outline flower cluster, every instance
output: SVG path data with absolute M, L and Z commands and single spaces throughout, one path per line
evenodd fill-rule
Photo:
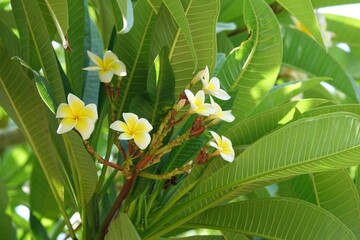
M 67 98 L 67 103 L 61 103 L 58 108 L 56 114 L 56 118 L 62 118 L 57 131 L 58 134 L 63 134 L 75 128 L 83 139 L 87 150 L 92 154 L 102 163 L 113 167 L 124 172 L 126 176 L 131 176 L 131 169 L 135 167 L 139 171 L 147 167 L 160 161 L 161 157 L 168 153 L 175 147 L 201 134 L 208 128 L 222 121 L 231 122 L 235 119 L 230 110 L 223 111 L 220 105 L 216 103 L 213 97 L 223 100 L 229 100 L 230 96 L 227 92 L 220 88 L 220 82 L 218 78 L 214 77 L 210 78 L 209 70 L 207 66 L 196 75 L 178 101 L 163 120 L 156 133 L 151 137 L 150 133 L 154 128 L 146 118 L 139 118 L 135 113 L 122 113 L 122 117 L 124 121 L 118 120 L 115 107 L 117 99 L 119 96 L 121 78 L 119 78 L 116 90 L 111 82 L 114 75 L 121 77 L 126 76 L 126 68 L 124 63 L 120 61 L 116 55 L 110 51 L 105 52 L 103 59 L 88 51 L 88 55 L 91 60 L 96 66 L 90 66 L 83 69 L 89 71 L 97 71 L 100 81 L 106 84 L 107 90 L 111 104 L 111 113 L 112 121 L 109 128 L 115 131 L 113 134 L 119 134 L 115 143 L 124 160 L 124 167 L 109 163 L 97 154 L 87 141 L 95 128 L 95 124 L 98 118 L 97 108 L 95 104 L 86 104 L 77 97 L 70 93 Z M 200 152 L 196 160 L 166 175 L 170 177 L 177 174 L 188 172 L 193 164 L 201 164 L 205 163 L 212 157 L 220 155 L 226 161 L 231 162 L 234 160 L 235 154 L 230 140 L 224 136 L 220 136 L 213 131 L 209 131 L 215 141 L 209 142 Z M 164 144 L 164 139 L 171 131 L 176 124 L 180 123 L 183 119 L 192 114 L 199 114 L 187 132 L 179 136 L 174 136 L 170 143 Z M 195 94 L 188 89 L 201 80 L 202 84 L 202 89 Z M 136 165 L 133 165 L 132 160 L 137 158 L 143 155 L 143 150 L 149 147 L 149 149 Z M 127 154 L 119 140 L 128 141 Z M 190 109 L 184 113 L 181 109 L 189 103 Z M 210 152 L 207 151 L 208 145 L 216 149 Z M 148 176 L 150 173 L 143 173 Z
M 220 105 L 214 101 L 213 97 L 223 100 L 229 100 L 231 97 L 227 92 L 220 88 L 220 80 L 216 77 L 209 78 L 209 70 L 206 65 L 205 69 L 200 71 L 196 76 L 190 85 L 191 86 L 195 84 L 201 79 L 202 85 L 202 90 L 198 91 L 195 95 L 189 90 L 186 88 L 184 92 L 188 101 L 190 104 L 189 114 L 198 114 L 207 117 L 203 122 L 210 122 L 207 127 L 214 125 L 222 121 L 229 122 L 233 122 L 236 118 L 231 114 L 231 110 L 223 111 Z M 218 153 L 225 160 L 230 162 L 234 160 L 235 155 L 232 146 L 231 141 L 227 138 L 223 136 L 220 138 L 218 134 L 212 131 L 209 131 L 212 135 L 216 142 L 210 142 L 210 146 L 214 147 L 218 150 L 214 153 Z M 205 94 L 208 94 L 210 99 L 210 103 L 205 103 Z

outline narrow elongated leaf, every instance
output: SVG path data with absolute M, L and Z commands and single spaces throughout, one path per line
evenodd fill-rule
M 224 235 L 226 240 L 249 240 L 249 239 L 246 235 L 238 233 L 225 231 L 222 231 L 223 235 Z
M 272 109 L 252 116 L 241 121 L 234 125 L 228 130 L 223 134 L 226 136 L 232 141 L 233 146 L 247 145 L 254 142 L 265 135 L 282 126 L 292 120 L 296 109 L 302 113 L 307 111 L 319 105 L 327 102 L 326 100 L 312 99 L 306 99 L 296 102 L 291 102 Z
M 149 57 L 149 51 L 153 28 L 156 18 L 156 14 L 146 0 L 139 0 L 134 7 L 134 18 L 137 19 L 134 23 L 133 29 L 128 34 L 120 35 L 114 47 L 114 51 L 122 62 L 123 61 L 127 69 L 127 75 L 121 81 L 121 92 L 122 94 L 118 108 L 119 115 L 123 112 L 128 110 L 132 99 L 137 95 L 146 91 L 146 81 L 148 73 Z
M 334 38 L 331 39 L 335 42 L 341 42 L 346 43 L 350 46 L 359 47 L 360 45 L 360 44 L 358 40 L 360 36 L 360 20 L 354 18 L 343 16 L 328 14 L 325 15 L 327 24 L 328 31 L 330 31 L 334 33 Z
M 12 226 L 12 220 L 5 212 L 8 202 L 8 197 L 6 189 L 6 186 L 2 183 L 4 182 L 0 181 L 0 227 L 1 237 L 4 239 L 15 239 L 15 232 Z
M 304 116 L 307 117 L 312 117 L 320 115 L 329 113 L 342 112 L 350 112 L 356 114 L 360 116 L 360 106 L 357 104 L 341 104 L 343 105 L 338 105 L 326 106 L 313 109 L 310 110 L 303 113 Z
M 87 71 L 86 73 L 86 77 L 84 83 L 83 96 L 83 100 L 86 104 L 91 103 L 98 105 L 99 94 L 100 88 L 100 83 L 97 71 Z M 91 19 L 90 22 L 90 27 L 91 43 L 91 47 L 90 51 L 98 56 L 101 56 L 103 52 L 103 46 L 100 34 L 97 29 L 95 24 Z
M 175 95 L 177 98 L 179 94 L 183 92 L 186 85 L 190 83 L 196 73 L 207 65 L 212 73 L 216 63 L 216 22 L 220 8 L 218 0 L 188 0 L 183 2 L 185 14 L 191 34 L 198 61 L 197 64 L 198 68 L 194 69 L 194 63 L 190 48 L 185 34 L 177 24 L 168 9 L 164 7 L 160 9 L 159 16 L 155 30 L 152 45 L 152 50 L 151 54 L 154 58 L 164 46 L 168 46 L 170 49 L 169 57 L 176 80 L 175 91 Z
M 20 46 L 21 54 L 17 54 L 16 56 L 21 56 L 22 59 L 30 64 L 34 69 L 38 69 L 39 70 L 41 68 L 35 46 L 32 38 L 31 33 L 28 27 L 28 24 L 26 20 L 26 16 L 24 11 L 22 7 L 21 6 L 19 1 L 12 1 L 12 12 L 14 16 L 16 23 L 17 28 L 19 32 L 20 42 Z M 9 54 L 13 54 L 10 51 Z M 15 55 L 10 55 L 13 56 Z
M 19 1 L 12 1 L 12 6 L 20 11 L 23 11 L 24 15 L 24 19 L 21 19 L 25 22 L 35 46 L 35 47 L 41 66 L 43 69 L 45 77 L 49 82 L 51 87 L 54 94 L 54 98 L 57 103 L 63 102 L 65 96 L 60 73 L 56 59 L 56 57 L 51 44 L 51 40 L 47 31 L 46 25 L 39 6 L 37 1 L 33 0 L 21 0 Z
M 354 3 L 358 3 L 358 0 L 324 0 L 311 0 L 312 4 L 313 4 L 314 8 L 326 7 L 329 6 L 340 5 Z
M 329 53 L 334 57 L 343 68 L 346 71 L 356 80 L 360 79 L 360 59 L 353 53 L 353 49 L 352 47 L 351 52 L 346 51 L 336 46 L 329 49 Z
M 11 56 L 19 56 L 21 51 L 21 49 L 20 42 L 18 38 L 10 28 L 5 24 L 1 21 L 0 22 L 0 38 L 4 45 L 7 49 Z
M 283 85 L 278 86 L 275 88 L 264 97 L 260 103 L 253 112 L 253 114 L 256 113 L 275 107 L 289 100 L 299 94 L 319 84 L 320 82 L 329 80 L 331 79 L 322 77 L 324 78 L 319 77 L 321 78 L 316 78 L 299 81 L 295 81 L 283 84 Z
M 318 23 L 314 11 L 313 7 L 310 0 L 277 0 L 278 4 L 279 3 L 299 21 L 301 22 L 301 23 L 309 32 L 324 49 L 325 47 L 324 42 L 322 37 Z
M 69 17 L 69 23 L 68 38 L 69 46 L 71 50 L 66 52 L 67 68 L 67 74 L 71 87 L 73 95 L 74 94 L 80 98 L 82 98 L 83 88 L 83 81 L 86 81 L 86 72 L 82 69 L 87 66 L 90 60 L 86 57 L 87 55 L 86 50 L 91 48 L 90 47 L 91 42 L 90 37 L 90 22 L 88 14 L 88 8 L 86 0 L 82 0 L 78 1 L 69 1 L 68 7 Z
M 231 53 L 228 57 L 217 75 L 226 91 L 237 91 L 233 106 L 232 112 L 238 121 L 243 119 L 251 113 L 263 97 L 272 87 L 277 77 L 280 67 L 282 55 L 282 48 L 280 38 L 280 32 L 277 20 L 270 7 L 262 0 L 245 1 L 246 7 L 245 18 L 250 34 L 250 38 L 238 48 Z M 225 129 L 230 127 L 230 123 L 222 125 Z
M 162 4 L 162 0 L 147 0 L 149 4 L 152 8 L 157 15 L 158 13 L 158 12 Z
M 65 174 L 61 165 L 61 161 L 58 157 L 56 150 L 51 143 L 52 141 L 49 134 L 49 128 L 47 120 L 47 115 L 43 104 L 38 95 L 33 82 L 27 76 L 22 70 L 20 66 L 13 61 L 10 61 L 8 56 L 4 48 L 0 43 L 0 79 L 0 100 L 3 107 L 23 132 L 39 161 L 42 168 L 59 207 L 63 208 L 62 200 L 63 196 Z M 70 229 L 71 225 L 68 216 L 63 209 L 62 214 Z
M 112 5 L 111 1 L 95 0 L 91 0 L 91 2 L 95 11 L 96 17 L 96 23 L 99 29 L 101 37 L 104 46 L 109 46 L 109 44 L 115 22 L 113 12 Z
M 70 159 L 70 164 L 73 165 L 73 177 L 77 177 L 78 186 L 77 191 L 78 197 L 82 202 L 82 206 L 85 207 L 87 203 L 91 198 L 95 190 L 97 183 L 97 175 L 96 168 L 94 163 L 91 159 L 89 153 L 85 149 L 82 143 L 80 136 L 73 132 L 70 132 L 63 135 L 67 153 Z
M 30 180 L 30 204 L 32 212 L 36 212 L 42 216 L 52 219 L 56 219 L 59 215 L 59 209 L 57 205 L 56 201 L 51 191 L 51 189 L 48 183 L 45 175 L 40 165 L 36 159 L 33 163 L 33 167 Z
M 136 229 L 132 223 L 127 215 L 123 213 L 120 213 L 118 217 L 113 221 L 112 222 L 109 228 L 109 231 L 105 237 L 105 240 L 139 240 L 141 239 Z
M 356 102 L 360 101 L 360 90 L 353 78 L 343 70 L 341 66 L 323 49 L 312 39 L 303 33 L 287 27 L 283 27 L 282 30 L 284 46 L 284 51 L 283 62 L 287 65 L 304 70 L 304 71 L 316 76 L 324 76 L 331 77 L 333 80 L 328 83 L 332 85 L 345 94 L 350 97 L 352 101 Z M 302 48 L 298 48 L 301 44 Z
M 134 23 L 133 10 L 132 4 L 131 0 L 112 0 L 111 2 L 113 7 L 113 11 L 114 15 L 116 28 L 118 33 L 120 34 L 124 34 L 130 31 Z M 119 17 L 122 16 L 122 18 Z
M 160 122 L 166 113 L 166 112 L 174 103 L 174 93 L 175 81 L 171 66 L 167 57 L 169 52 L 165 49 L 163 49 L 155 60 L 149 72 L 147 83 L 147 91 L 142 95 L 137 96 L 132 102 L 131 107 L 132 111 L 138 115 L 147 119 L 153 126 L 157 126 Z
M 68 17 L 67 0 L 44 0 L 44 1 L 53 20 L 55 26 L 62 42 L 64 48 L 67 49 L 68 45 L 68 43 L 66 37 L 65 37 L 67 33 L 69 24 L 68 21 Z
M 194 46 L 193 39 L 196 38 L 192 36 L 190 29 L 189 23 L 186 17 L 186 14 L 183 8 L 182 4 L 180 0 L 162 0 L 165 5 L 171 14 L 177 24 L 184 35 L 185 39 L 187 42 L 194 64 L 194 70 L 197 69 L 197 63 L 198 61 L 196 53 Z
M 319 206 L 328 211 L 338 218 L 345 226 L 351 230 L 358 240 L 360 233 L 360 200 L 359 195 L 354 184 L 347 171 L 348 170 L 340 170 L 336 171 L 318 173 L 314 174 L 314 183 Z
M 202 211 L 232 198 L 248 192 L 256 188 L 267 185 L 281 178 L 285 178 L 311 172 L 329 171 L 343 168 L 359 164 L 358 155 L 360 151 L 360 117 L 350 113 L 334 113 L 312 118 L 305 118 L 292 123 L 266 136 L 250 146 L 231 163 L 221 168 L 198 184 L 184 203 L 169 210 L 170 214 L 165 217 L 144 232 L 144 236 L 157 237 L 184 223 Z M 166 224 L 169 225 L 160 230 L 155 230 Z M 176 223 L 168 223 L 176 218 Z
M 320 238 L 329 239 L 356 239 L 352 232 L 335 217 L 328 212 L 312 204 L 300 200 L 283 198 L 270 198 L 268 199 L 262 199 L 239 202 L 222 206 L 208 210 L 192 220 L 184 226 L 211 228 L 232 231 L 263 238 L 270 239 L 316 239 Z
M 50 87 L 48 83 L 44 77 L 34 70 L 26 63 L 20 58 L 18 57 L 15 57 L 11 58 L 20 61 L 20 63 L 31 71 L 33 72 L 36 86 L 40 96 L 46 105 L 50 110 L 54 115 L 56 110 L 55 110 L 57 106 L 54 99 L 53 100 L 53 95 Z

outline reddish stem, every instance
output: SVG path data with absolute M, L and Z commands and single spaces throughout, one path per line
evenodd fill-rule
M 99 239 L 104 239 L 105 236 L 108 231 L 108 228 L 112 220 L 113 220 L 125 198 L 126 198 L 132 187 L 136 179 L 136 176 L 131 177 L 133 178 L 127 179 L 126 178 L 125 183 L 120 192 L 118 196 L 108 214 L 105 219 L 105 220 L 102 225 L 99 237 Z

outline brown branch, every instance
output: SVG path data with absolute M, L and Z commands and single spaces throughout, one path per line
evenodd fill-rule
M 104 239 L 105 236 L 108 231 L 108 228 L 112 220 L 113 220 L 121 206 L 123 202 L 127 196 L 131 189 L 136 179 L 136 176 L 131 177 L 133 178 L 127 179 L 126 178 L 125 183 L 123 187 L 109 212 L 104 221 L 101 227 L 101 230 L 100 230 L 98 239 Z

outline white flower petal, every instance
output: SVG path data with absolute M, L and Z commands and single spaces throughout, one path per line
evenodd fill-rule
M 218 146 L 221 145 L 221 139 L 219 135 L 215 132 L 213 131 L 209 131 L 216 142 L 216 143 Z
M 129 131 L 134 131 L 134 130 L 139 119 L 137 115 L 132 113 L 123 113 L 122 115 L 129 129 Z
M 134 132 L 148 132 L 152 130 L 153 128 L 154 127 L 150 124 L 148 120 L 144 118 L 140 118 L 137 123 L 134 129 Z
M 134 141 L 137 146 L 142 150 L 144 150 L 150 143 L 151 139 L 150 134 L 143 132 L 141 133 L 139 133 L 134 136 Z
M 116 61 L 115 61 L 110 64 L 110 68 L 113 73 L 118 76 L 125 76 L 127 75 L 126 68 L 125 64 L 119 60 L 118 60 Z
M 82 117 L 87 117 L 89 118 L 95 123 L 98 118 L 97 107 L 95 104 L 88 104 L 79 112 L 79 116 Z
M 74 115 L 77 116 L 80 111 L 84 108 L 84 102 L 79 99 L 79 98 L 74 95 L 70 93 L 69 93 L 67 98 L 68 102 L 69 105 Z
M 194 97 L 195 99 L 194 95 L 190 90 L 186 89 L 185 88 L 184 92 L 189 102 L 190 102 L 194 101 Z
M 235 120 L 235 116 L 232 115 L 231 110 L 226 110 L 228 111 L 223 111 L 220 117 L 221 119 L 222 120 L 228 122 L 233 122 Z
M 58 135 L 59 134 L 62 134 L 67 132 L 73 129 L 77 122 L 75 119 L 71 118 L 65 118 L 63 119 L 62 119 L 57 130 Z
M 232 154 L 220 152 L 220 156 L 226 161 L 231 162 L 233 161 L 235 157 L 234 153 Z
M 134 136 L 126 132 L 125 132 L 121 134 L 120 133 L 119 139 L 122 140 L 129 140 L 134 138 Z
M 104 67 L 106 66 L 110 66 L 112 62 L 113 63 L 115 61 L 119 60 L 118 58 L 112 51 L 108 50 L 104 55 L 103 59 L 103 63 Z
M 98 73 L 100 81 L 106 83 L 110 83 L 114 74 L 113 73 L 111 70 L 107 71 L 100 70 Z
M 222 89 L 217 89 L 217 90 L 211 93 L 211 95 L 214 95 L 212 96 L 219 98 L 217 99 L 225 100 L 229 100 L 231 98 L 229 94 L 225 91 Z
M 93 53 L 89 51 L 87 51 L 87 53 L 92 62 L 96 64 L 97 66 L 102 68 L 103 63 L 102 59 Z
M 83 139 L 84 140 L 86 140 L 90 138 L 90 136 L 94 129 L 95 125 L 92 119 L 85 117 L 80 117 L 77 122 L 75 126 L 75 129 L 79 132 Z
M 88 66 L 90 67 L 83 68 L 83 70 L 90 71 L 97 71 L 101 70 L 101 68 L 97 66 Z
M 72 111 L 69 105 L 65 103 L 61 103 L 57 109 L 56 116 L 56 118 L 64 118 L 68 117 L 69 118 L 73 118 L 74 116 Z
M 194 102 L 196 106 L 198 106 L 204 104 L 205 100 L 205 94 L 203 90 L 198 91 L 195 95 L 195 97 Z
M 219 146 L 214 142 L 209 142 L 209 145 L 219 150 L 220 150 Z
M 125 122 L 118 120 L 114 122 L 110 125 L 110 128 L 116 131 L 123 132 L 129 132 L 129 130 L 128 126 Z
M 216 109 L 211 105 L 207 103 L 200 105 L 196 110 L 194 110 L 192 111 L 200 115 L 204 116 L 208 116 L 216 112 Z
M 207 82 L 209 82 L 209 71 L 208 66 L 206 66 L 204 72 L 204 80 Z

